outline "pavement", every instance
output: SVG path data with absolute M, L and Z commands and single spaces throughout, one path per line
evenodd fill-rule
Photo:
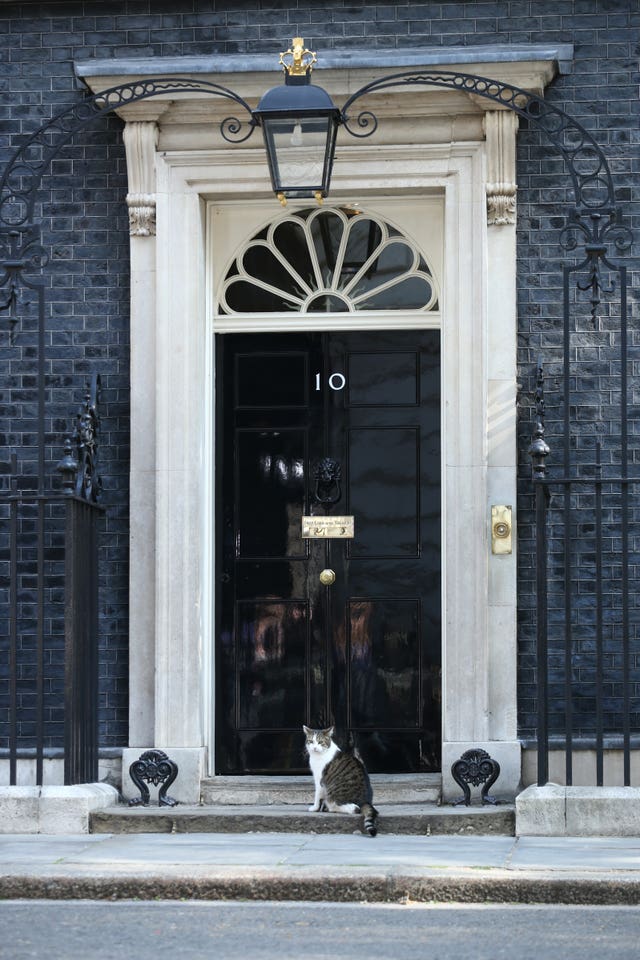
M 159 833 L 63 835 L 0 835 L 0 899 L 29 898 L 70 899 L 191 899 L 377 902 L 483 902 L 602 904 L 640 904 L 640 838 L 558 838 L 485 835 L 401 835 L 381 832 L 373 839 L 356 832 L 352 834 L 268 833 Z

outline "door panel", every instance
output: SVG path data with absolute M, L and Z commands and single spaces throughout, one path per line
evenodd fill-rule
M 300 727 L 335 724 L 339 743 L 357 745 L 371 772 L 439 769 L 440 725 L 440 557 L 439 336 L 436 331 L 398 332 L 226 336 L 217 338 L 218 428 L 217 492 L 217 725 L 216 764 L 218 772 L 298 772 L 305 769 Z M 301 539 L 302 515 L 354 515 L 354 539 Z M 328 456 L 338 463 L 339 475 L 326 482 L 317 467 Z M 318 575 L 327 566 L 337 575 L 333 586 L 322 586 Z
M 240 728 L 256 730 L 295 727 L 306 708 L 305 695 L 307 644 L 308 605 L 299 601 L 266 600 L 241 602 L 237 606 L 238 642 L 238 715 Z
M 377 600 L 350 600 L 349 605 L 350 700 L 349 716 L 351 728 L 376 728 L 383 716 L 390 727 L 418 728 L 420 724 L 419 644 L 420 630 L 420 600 Z
M 396 352 L 390 353 L 354 352 L 348 354 L 347 394 L 349 406 L 410 406 L 419 404 L 418 381 L 419 375 L 418 354 Z
M 368 558 L 418 557 L 420 548 L 419 487 L 419 429 L 411 427 L 389 427 L 351 429 L 348 433 L 349 486 L 351 511 L 358 517 L 358 535 L 351 546 L 350 554 L 352 558 Z
M 308 374 L 308 357 L 306 353 L 284 352 L 277 354 L 269 352 L 258 351 L 251 354 L 239 354 L 236 358 L 236 399 L 235 404 L 238 409 L 249 408 L 270 408 L 274 409 L 302 407 L 307 406 L 309 389 Z
M 235 522 L 236 552 L 237 559 L 305 557 L 305 546 L 300 537 L 301 520 L 305 502 L 305 488 L 304 467 L 306 455 L 306 431 L 302 429 L 281 429 L 274 431 L 259 429 L 238 430 L 236 434 L 236 518 Z

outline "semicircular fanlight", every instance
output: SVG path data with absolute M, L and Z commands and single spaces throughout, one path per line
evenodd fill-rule
M 438 310 L 437 286 L 431 270 L 413 242 L 379 217 L 337 207 L 328 209 L 311 208 L 287 214 L 249 240 L 235 258 L 224 278 L 219 297 L 220 314 L 287 312 L 351 312 L 373 310 L 391 310 L 423 312 Z

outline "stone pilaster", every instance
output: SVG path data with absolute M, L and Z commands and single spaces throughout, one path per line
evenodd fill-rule
M 127 161 L 128 185 L 127 203 L 129 208 L 131 285 L 131 339 L 130 362 L 131 390 L 130 513 L 130 566 L 129 570 L 130 610 L 129 620 L 130 634 L 129 667 L 130 684 L 129 707 L 129 743 L 132 748 L 153 742 L 155 718 L 154 674 L 155 640 L 155 476 L 156 458 L 155 439 L 156 325 L 156 150 L 159 129 L 154 115 L 137 120 L 125 116 L 124 140 Z

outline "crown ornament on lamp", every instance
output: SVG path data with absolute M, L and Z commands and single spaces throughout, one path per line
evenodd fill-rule
M 280 53 L 279 63 L 283 66 L 285 74 L 296 76 L 304 76 L 311 71 L 313 67 L 317 62 L 317 57 L 316 53 L 304 47 L 304 38 L 299 37 L 292 39 L 292 46 L 286 51 Z
M 338 126 L 341 122 L 341 113 L 325 90 L 311 82 L 312 67 L 317 61 L 316 54 L 304 47 L 304 38 L 296 37 L 287 51 L 281 53 L 279 61 L 283 68 L 285 83 L 266 92 L 252 113 L 254 122 L 262 128 L 267 157 L 274 193 L 284 206 L 289 199 L 315 198 L 319 204 L 328 194 Z

